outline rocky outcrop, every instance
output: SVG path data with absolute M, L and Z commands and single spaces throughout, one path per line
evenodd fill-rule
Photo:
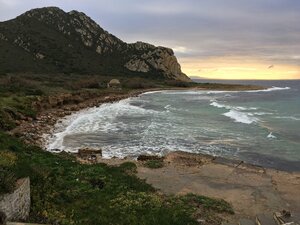
M 30 182 L 29 178 L 24 178 L 17 181 L 17 187 L 13 193 L 8 194 L 1 196 L 0 197 L 0 211 L 2 211 L 6 216 L 8 221 L 14 220 L 16 221 L 21 220 L 25 220 L 28 218 L 30 210 Z
M 146 73 L 150 71 L 150 67 L 148 65 L 145 60 L 141 59 L 137 58 L 139 57 L 134 57 L 134 58 L 127 62 L 124 66 L 128 69 L 132 71 L 141 72 Z
M 132 44 L 128 44 L 103 29 L 94 21 L 84 13 L 76 11 L 66 12 L 56 7 L 45 7 L 47 8 L 34 9 L 27 12 L 12 20 L 0 23 L 0 55 L 5 55 L 6 49 L 10 44 L 9 51 L 15 51 L 16 53 L 7 58 L 0 63 L 0 71 L 3 70 L 7 72 L 36 72 L 52 73 L 56 72 L 79 73 L 99 73 L 111 75 L 121 75 L 125 73 L 134 75 L 163 77 L 183 81 L 190 81 L 189 77 L 182 73 L 181 68 L 176 58 L 172 49 L 161 47 L 157 47 L 148 43 L 140 42 Z M 21 60 L 15 59 L 16 54 Z M 15 61 L 13 65 L 8 62 Z M 2 44 L 6 47 L 2 49 Z M 27 61 L 23 61 L 26 57 Z
M 132 71 L 134 71 L 146 73 L 152 70 L 161 71 L 167 78 L 172 79 L 188 82 L 192 81 L 181 71 L 181 67 L 176 58 L 172 49 L 163 47 L 156 47 L 152 45 L 142 42 L 138 42 L 129 46 L 133 49 L 138 53 L 132 55 L 131 58 L 125 65 L 126 68 Z

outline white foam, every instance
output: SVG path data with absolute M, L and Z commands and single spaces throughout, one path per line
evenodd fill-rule
M 182 90 L 177 91 L 171 90 L 167 90 L 165 91 L 161 91 L 161 93 L 169 95 L 200 95 L 208 92 L 201 90 L 190 90 L 188 91 L 184 90 L 180 91 Z
M 257 110 L 257 108 L 253 107 L 232 106 L 231 106 L 219 103 L 212 99 L 210 105 L 219 108 L 224 108 L 230 111 L 222 114 L 232 119 L 236 122 L 238 122 L 246 124 L 249 124 L 260 121 L 259 120 L 259 119 L 254 116 L 256 114 L 253 112 L 243 112 L 246 111 L 250 111 Z
M 232 119 L 236 122 L 247 124 L 251 124 L 259 121 L 258 118 L 251 116 L 246 113 L 231 109 L 229 112 L 222 114 Z
M 220 91 L 218 90 L 214 91 L 196 90 L 178 90 L 180 91 L 172 90 L 164 90 L 152 91 L 146 92 L 140 95 L 146 95 L 150 94 L 161 93 L 171 95 L 190 95 L 209 94 L 207 95 L 216 94 L 227 93 L 225 96 L 226 97 L 230 97 L 230 94 L 227 94 L 230 93 L 241 93 L 239 92 L 254 93 L 264 92 L 279 91 L 292 89 L 289 87 L 279 87 L 273 86 L 271 87 L 266 89 L 254 90 L 240 90 L 242 91 L 236 90 Z
M 210 104 L 210 105 L 218 108 L 222 108 L 231 109 L 229 108 L 228 107 L 228 106 L 221 104 L 215 101 L 212 101 Z
M 243 91 L 249 93 L 265 92 L 278 91 L 279 91 L 292 89 L 289 87 L 277 87 L 273 86 L 273 87 L 266 89 L 259 90 L 255 90 Z
M 244 111 L 258 110 L 257 109 L 256 107 L 247 107 L 237 106 L 233 106 L 222 104 L 214 100 L 211 100 L 211 101 L 210 105 L 218 108 L 224 108 L 229 110 L 232 109 Z
M 288 119 L 298 121 L 300 121 L 300 118 L 298 118 L 294 116 L 277 116 L 274 118 L 281 119 Z
M 210 95 L 211 94 L 217 94 L 224 93 L 228 93 L 239 92 L 237 91 L 206 91 L 206 93 Z
M 64 137 L 71 135 L 76 135 L 94 133 L 100 131 L 107 133 L 111 132 L 115 132 L 127 125 L 121 122 L 115 122 L 116 118 L 120 116 L 129 116 L 158 113 L 160 112 L 154 110 L 146 109 L 136 106 L 130 104 L 131 99 L 126 99 L 120 101 L 116 103 L 112 103 L 104 104 L 99 107 L 91 108 L 87 110 L 83 110 L 76 113 L 61 120 L 61 122 L 56 125 L 53 135 L 48 136 L 47 140 L 46 149 L 50 151 L 54 149 L 59 150 L 76 152 L 79 149 L 69 148 L 64 145 Z
M 268 138 L 272 139 L 276 139 L 277 137 L 275 135 L 274 136 L 272 132 L 270 132 L 267 137 Z
M 171 107 L 171 105 L 167 105 L 163 108 L 168 109 L 172 108 Z
M 140 96 L 145 95 L 151 94 L 160 93 L 166 92 L 166 90 L 159 90 L 157 91 L 150 91 L 140 94 Z
M 252 114 L 256 115 L 260 115 L 258 116 L 265 115 L 273 115 L 273 113 L 265 112 L 255 112 Z

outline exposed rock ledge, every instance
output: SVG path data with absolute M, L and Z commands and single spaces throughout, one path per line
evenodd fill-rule
M 157 70 L 162 72 L 167 78 L 172 79 L 178 80 L 186 82 L 191 82 L 191 79 L 185 74 L 181 72 L 181 67 L 176 58 L 172 49 L 163 47 L 156 47 L 150 44 L 141 42 L 137 42 L 129 45 L 129 49 L 130 48 L 137 52 L 136 54 L 132 55 L 131 59 L 123 66 L 132 71 L 146 73 L 152 70 Z

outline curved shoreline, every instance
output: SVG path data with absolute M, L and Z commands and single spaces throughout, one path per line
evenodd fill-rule
M 112 166 L 121 164 L 129 161 L 137 164 L 137 177 L 144 179 L 155 188 L 167 194 L 183 195 L 181 194 L 191 193 L 224 199 L 232 204 L 236 213 L 235 218 L 245 217 L 252 218 L 261 212 L 273 213 L 283 209 L 287 209 L 293 213 L 299 211 L 300 193 L 300 172 L 290 172 L 267 168 L 246 163 L 240 160 L 235 160 L 196 153 L 178 152 L 170 152 L 164 158 L 164 167 L 157 169 L 146 168 L 143 162 L 129 159 L 120 159 L 116 158 L 108 159 L 101 158 L 95 163 L 104 163 Z M 111 103 L 132 97 L 136 97 L 146 92 L 155 91 L 162 91 L 167 89 L 144 90 L 132 91 L 125 94 L 117 94 L 102 96 L 77 104 L 64 105 L 60 107 L 44 111 L 40 113 L 35 121 L 24 122 L 19 128 L 19 130 L 15 130 L 15 135 L 19 134 L 22 139 L 28 143 L 44 147 L 44 138 L 45 134 L 51 134 L 56 123 L 62 118 L 76 112 L 106 103 Z M 82 163 L 90 163 L 89 161 L 85 161 L 77 157 L 78 161 Z
M 36 145 L 40 147 L 45 150 L 47 150 L 47 145 L 50 137 L 52 136 L 57 124 L 62 122 L 62 119 L 68 116 L 74 115 L 84 110 L 88 110 L 96 107 L 100 107 L 102 104 L 119 102 L 119 101 L 130 98 L 139 96 L 148 93 L 158 92 L 165 91 L 188 90 L 193 91 L 197 90 L 206 91 L 224 91 L 228 92 L 241 91 L 245 91 L 249 92 L 249 89 L 239 89 L 225 90 L 215 89 L 215 90 L 203 88 L 150 88 L 152 89 L 134 90 L 127 93 L 115 92 L 104 95 L 98 96 L 91 99 L 86 100 L 78 104 L 70 104 L 62 105 L 59 107 L 46 110 L 40 112 L 37 117 L 35 121 L 25 121 L 18 127 L 11 132 L 11 133 L 20 138 L 27 143 L 30 144 Z M 277 170 L 288 171 L 292 172 L 300 171 L 300 167 L 297 166 L 297 162 L 291 162 L 284 160 L 274 158 L 275 166 L 267 165 L 260 165 L 249 162 L 245 163 L 247 164 L 259 167 L 271 168 Z M 259 89 L 258 90 L 255 86 L 255 90 L 252 89 L 252 91 L 264 91 L 273 88 Z M 230 158 L 218 157 L 227 160 L 240 161 L 242 160 Z M 257 155 L 257 157 L 262 158 L 266 157 L 263 155 Z M 59 150 L 55 151 L 53 148 L 53 152 L 60 152 Z M 293 164 L 289 167 L 288 165 L 289 163 Z M 192 153 L 197 155 L 198 153 Z M 199 153 L 201 156 L 203 153 Z M 212 156 L 209 153 L 208 156 Z
M 103 104 L 108 103 L 113 103 L 125 99 L 138 96 L 141 94 L 152 90 L 142 90 L 132 91 L 125 94 L 121 93 L 121 94 L 116 93 L 97 97 L 82 102 L 78 104 L 67 104 L 57 108 L 53 108 L 39 112 L 35 121 L 24 121 L 16 128 L 10 132 L 12 134 L 16 136 L 21 138 L 25 143 L 30 144 L 36 145 L 40 147 L 45 150 L 45 141 L 44 136 L 52 134 L 55 124 L 61 119 L 74 113 L 87 109 L 94 107 L 98 107 Z

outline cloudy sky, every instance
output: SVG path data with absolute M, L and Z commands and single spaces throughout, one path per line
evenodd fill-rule
M 47 6 L 57 6 L 67 11 L 75 9 L 84 12 L 96 21 L 105 29 L 127 42 L 134 42 L 139 40 L 173 48 L 182 66 L 183 71 L 190 76 L 231 79 L 273 79 L 300 78 L 300 0 L 294 0 L 156 0 L 44 0 L 0 0 L 0 21 L 11 19 L 32 8 Z

